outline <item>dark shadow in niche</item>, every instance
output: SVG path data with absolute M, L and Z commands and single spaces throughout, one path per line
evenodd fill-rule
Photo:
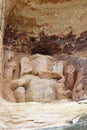
M 4 49 L 8 49 L 18 52 L 23 52 L 33 54 L 39 53 L 40 54 L 47 55 L 51 55 L 63 53 L 69 54 L 69 55 L 77 51 L 86 50 L 87 46 L 87 31 L 83 32 L 79 37 L 75 37 L 77 36 L 73 34 L 73 32 L 68 33 L 67 35 L 63 35 L 63 33 L 60 37 L 60 35 L 55 36 L 57 35 L 48 36 L 43 32 L 45 31 L 40 32 L 38 35 L 38 37 L 30 36 L 29 38 L 29 34 L 28 32 L 24 32 L 20 30 L 19 31 L 15 25 L 7 25 L 4 36 Z

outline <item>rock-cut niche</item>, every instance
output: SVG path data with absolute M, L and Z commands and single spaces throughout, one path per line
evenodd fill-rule
M 60 15 L 63 17 L 62 7 L 64 2 L 62 0 L 60 5 L 58 0 L 51 1 L 51 0 L 43 2 L 38 0 L 34 1 L 22 0 L 13 1 L 7 0 L 6 6 L 5 19 L 4 43 L 3 48 L 4 49 L 3 54 L 3 85 L 2 94 L 3 98 L 10 102 L 15 102 L 19 103 L 26 102 L 42 102 L 46 103 L 57 102 L 61 100 L 66 100 L 68 101 L 77 100 L 81 98 L 86 98 L 87 94 L 87 66 L 87 60 L 86 55 L 84 56 L 82 52 L 86 50 L 87 42 L 87 34 L 86 30 L 77 37 L 73 32 L 72 27 L 69 27 L 69 30 L 67 34 L 59 33 L 59 28 L 63 26 L 57 23 L 58 19 L 61 24 L 63 18 L 59 18 L 58 15 L 57 8 L 60 9 Z M 64 1 L 65 6 L 70 7 L 68 2 Z M 76 9 L 79 10 L 80 6 Z M 67 8 L 65 14 L 67 14 Z M 55 4 L 56 8 L 54 9 Z M 71 7 L 74 9 L 74 6 Z M 65 21 L 62 22 L 65 24 Z M 68 22 L 68 17 L 67 20 Z

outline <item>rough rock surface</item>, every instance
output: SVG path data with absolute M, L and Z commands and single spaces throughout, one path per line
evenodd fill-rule
M 4 77 L 5 78 L 10 90 L 11 91 L 15 91 L 22 86 L 25 90 L 25 101 L 31 101 L 48 102 L 52 102 L 55 100 L 65 99 L 74 100 L 78 100 L 76 99 L 87 97 L 87 84 L 86 80 L 87 76 L 86 67 L 87 61 L 86 57 L 82 56 L 84 57 L 79 58 L 79 56 L 73 55 L 74 56 L 65 55 L 59 54 L 61 55 L 50 56 L 38 54 L 34 55 L 29 55 L 16 53 L 16 55 L 15 56 L 19 59 L 14 58 L 13 62 L 16 62 L 16 71 L 22 72 L 26 70 L 23 70 L 26 64 L 27 64 L 26 71 L 23 75 L 24 76 L 20 75 L 19 74 L 17 78 L 14 72 L 12 80 L 11 78 L 9 84 L 7 82 L 10 77 L 8 74 L 8 78 L 5 74 Z M 22 61 L 22 59 L 27 59 L 25 62 L 23 61 L 21 67 L 18 68 L 20 61 Z M 8 69 L 4 68 L 6 69 L 2 72 L 8 73 L 6 72 L 10 71 L 10 66 Z M 5 66 L 11 62 L 5 62 L 4 65 Z M 29 62 L 25 63 L 28 59 Z M 30 57 L 30 62 L 29 60 Z
M 63 75 L 64 65 L 63 61 L 55 62 L 53 60 L 52 67 L 52 71 L 61 75 Z
M 9 16 L 8 23 L 13 24 L 14 24 L 23 30 L 27 30 L 30 34 L 31 35 L 38 35 L 38 34 L 40 30 L 44 30 L 46 34 L 51 35 L 61 34 L 60 35 L 66 34 L 69 32 L 73 31 L 75 35 L 76 34 L 78 35 L 81 33 L 87 30 L 87 19 L 86 15 L 87 11 L 87 0 L 82 1 L 76 0 L 77 1 L 71 0 L 47 0 L 43 1 L 39 0 L 35 1 L 36 0 L 29 1 L 31 0 L 7 0 L 6 3 L 6 19 L 8 15 L 9 14 Z M 9 11 L 11 10 L 11 12 Z M 9 13 L 10 12 L 10 15 Z M 28 12 L 30 13 L 27 13 Z
M 35 75 L 40 73 L 41 72 L 45 72 L 50 71 L 51 67 L 51 61 L 52 57 L 50 56 L 46 56 L 37 54 L 33 56 L 32 56 L 33 70 L 33 72 Z
M 63 61 L 60 61 L 56 62 L 54 58 L 50 56 L 46 56 L 37 54 L 35 55 L 24 57 L 24 53 L 23 56 L 23 57 L 18 53 L 17 55 L 17 52 L 14 58 L 11 57 L 13 56 L 11 52 L 7 53 L 9 51 L 6 51 L 4 57 L 5 57 L 6 54 L 10 54 L 8 55 L 8 59 L 13 60 L 17 64 L 18 64 L 15 69 L 20 72 L 21 72 L 21 76 L 20 74 L 19 77 L 15 77 L 15 72 L 13 78 L 14 79 L 10 79 L 9 85 L 12 91 L 14 91 L 14 95 L 17 102 L 22 102 L 20 98 L 20 97 L 24 96 L 26 97 L 25 101 L 33 101 L 48 102 L 52 102 L 57 99 L 57 96 L 56 91 L 61 88 L 57 88 L 56 89 L 55 85 L 59 79 L 59 82 L 63 75 L 63 70 L 64 68 Z M 6 72 L 10 71 L 10 66 L 8 69 L 6 68 L 4 66 L 7 66 L 8 62 L 8 60 L 4 62 L 3 61 L 3 66 L 6 69 L 3 70 L 4 78 L 5 78 L 7 83 L 8 83 L 8 80 L 6 79 L 10 78 L 8 74 L 8 78 L 4 73 L 8 73 Z M 22 95 L 20 91 L 19 91 L 21 86 L 23 86 L 25 90 L 25 94 Z M 64 86 L 66 88 L 65 84 L 65 80 L 64 83 L 61 79 L 60 87 L 62 88 Z M 65 99 L 67 98 L 67 94 L 64 95 L 66 96 L 62 97 Z M 18 70 L 18 66 L 20 62 L 21 64 L 21 68 L 20 66 Z M 60 95 L 62 96 L 62 94 L 60 91 Z M 24 97 L 23 100 L 24 102 Z M 30 56 L 30 60 L 29 58 Z M 65 91 L 67 91 L 66 89 Z M 16 57 L 18 58 L 15 58 Z M 29 74 L 30 73 L 32 74 Z
M 75 82 L 75 67 L 72 65 L 68 65 L 66 68 L 66 85 L 68 89 L 72 90 L 74 86 Z
M 86 88 L 85 83 L 87 82 L 84 82 L 84 78 L 85 78 L 84 74 L 83 74 L 85 70 L 82 68 L 81 67 L 81 71 L 80 69 L 77 76 L 77 80 L 74 86 L 73 93 L 73 97 L 74 101 L 76 99 L 82 98 L 86 98 L 87 97 L 86 92 L 86 90 L 85 92 Z
M 3 97 L 6 101 L 11 102 L 16 102 L 16 100 L 13 94 L 13 91 L 10 89 L 9 84 L 8 85 L 4 79 L 3 83 L 2 92 L 2 99 Z
M 81 117 L 87 113 L 87 104 L 79 104 L 75 102 L 67 103 L 53 103 L 48 104 L 36 103 L 20 103 L 22 104 L 9 103 L 1 99 L 0 100 L 0 129 L 6 129 L 12 130 L 16 129 L 17 130 L 21 129 L 28 130 L 35 130 L 40 129 L 40 130 L 44 128 L 50 129 L 54 127 L 70 126 L 69 125 L 71 124 L 68 122 L 74 122 L 74 124 L 78 122 L 80 118 Z M 74 121 L 75 119 L 76 121 L 76 122 Z
M 20 103 L 25 102 L 25 91 L 24 87 L 18 87 L 14 92 L 14 96 L 15 98 L 17 103 Z
M 37 75 L 35 74 L 37 74 L 42 78 L 58 78 L 56 79 L 60 78 L 59 79 L 61 78 L 60 73 L 56 70 L 55 72 L 54 67 L 56 67 L 52 65 L 52 57 L 50 56 L 46 56 L 37 54 L 33 56 L 32 57 L 33 70 L 33 74 Z M 59 68 L 61 72 L 60 65 L 59 67 Z M 57 68 L 58 70 L 58 67 Z
M 56 98 L 55 85 L 57 81 L 58 80 L 50 79 L 42 79 L 37 76 L 29 75 L 25 75 L 27 76 L 24 76 L 21 78 L 17 80 L 13 80 L 11 84 L 11 89 L 14 90 L 18 88 L 19 86 L 23 86 L 26 90 L 25 92 L 26 100 L 24 101 L 31 101 L 46 102 L 51 102 L 55 100 Z
M 72 97 L 72 93 L 69 89 L 68 91 L 65 85 L 65 77 L 63 75 L 62 78 L 58 81 L 57 82 L 55 85 L 57 97 L 58 100 L 65 99 L 71 99 Z
M 32 64 L 29 58 L 25 57 L 22 57 L 20 62 L 21 72 L 20 71 L 21 74 L 20 75 L 22 76 L 26 74 L 28 74 L 32 72 Z
M 41 79 L 37 77 L 37 78 L 34 79 L 29 82 L 28 87 L 26 91 L 26 99 L 27 103 L 28 101 L 43 102 L 51 102 L 55 100 L 56 99 L 55 90 L 54 85 L 55 87 L 56 80 Z
M 15 50 L 13 47 L 13 43 L 19 52 L 20 52 L 24 51 L 29 52 L 30 44 L 25 45 L 25 41 L 35 43 L 38 41 L 41 41 L 41 43 L 38 42 L 38 47 L 34 44 L 36 46 L 33 46 L 32 50 L 32 54 L 39 52 L 45 54 L 54 54 L 58 52 L 67 52 L 70 54 L 72 54 L 68 51 L 73 48 L 76 45 L 75 49 L 81 48 L 85 47 L 86 49 L 87 39 L 87 32 L 83 33 L 86 29 L 87 25 L 87 16 L 86 18 L 87 12 L 87 0 L 82 1 L 78 0 L 74 1 L 74 0 L 66 2 L 66 0 L 62 0 L 60 4 L 60 0 L 31 0 L 33 1 L 27 0 L 0 0 L 0 28 L 2 28 L 2 30 L 0 30 L 0 91 L 5 99 L 7 99 L 7 101 L 11 101 L 12 99 L 12 95 L 10 95 L 12 91 L 10 93 L 8 84 L 4 85 L 2 91 L 1 91 L 2 83 L 1 78 L 2 80 L 2 52 L 3 36 L 4 18 L 5 20 L 5 24 L 6 26 L 7 22 L 13 26 L 14 23 L 17 26 L 18 30 L 23 30 L 23 34 L 25 30 L 29 31 L 29 36 L 37 36 L 40 31 L 44 30 L 44 32 L 48 35 L 53 35 L 53 34 L 57 35 L 59 34 L 61 36 L 56 38 L 55 36 L 44 38 L 47 36 L 36 37 L 36 39 L 32 37 L 30 39 L 27 35 L 27 39 L 22 34 L 18 32 L 18 36 L 20 36 L 20 41 L 19 38 L 17 39 L 17 34 L 15 37 L 13 29 L 12 32 L 7 35 L 6 43 L 9 45 L 5 48 L 7 48 Z M 73 122 L 75 123 L 74 119 L 78 119 L 87 112 L 87 105 L 85 104 L 78 104 L 74 102 L 73 103 L 63 104 L 53 103 L 49 104 L 31 103 L 23 103 L 19 104 L 15 103 L 9 103 L 0 98 L 0 129 L 7 129 L 11 130 L 16 129 L 16 130 L 23 129 L 29 130 L 33 129 L 62 126 L 67 124 L 69 122 Z M 76 53 L 75 55 L 70 57 L 70 56 L 63 55 L 62 59 L 60 55 L 60 60 L 63 60 L 68 61 L 67 65 L 75 65 L 75 82 L 74 86 L 70 87 L 70 85 L 69 80 L 66 84 L 66 76 L 64 72 L 63 74 L 64 78 L 64 81 L 63 78 L 56 84 L 61 86 L 62 92 L 64 91 L 64 95 L 69 92 L 71 94 L 70 90 L 67 90 L 68 87 L 65 85 L 69 82 L 69 88 L 73 88 L 72 92 L 72 96 L 75 100 L 81 97 L 86 97 L 87 95 L 87 81 L 86 83 L 87 77 L 86 67 L 87 65 L 87 53 L 83 52 L 80 56 L 76 57 Z M 17 77 L 13 75 L 13 79 L 16 81 L 14 87 L 13 91 L 14 89 L 18 90 L 23 84 L 23 91 L 29 83 L 29 81 L 27 77 L 25 74 L 26 79 L 26 81 L 24 77 L 20 78 L 19 74 Z M 70 34 L 74 33 L 79 35 L 81 33 L 80 37 L 76 38 L 72 38 L 76 36 L 75 35 L 68 35 L 66 39 L 63 34 L 69 33 L 67 32 L 70 32 Z M 55 87 L 57 88 L 56 92 L 58 92 L 57 96 L 61 96 L 59 91 L 59 87 Z M 70 72 L 70 77 L 72 77 L 72 85 L 73 83 L 73 78 L 74 74 L 72 71 L 72 75 Z M 6 2 L 6 6 L 2 7 L 2 3 L 3 3 Z M 63 44 L 59 47 L 58 41 Z M 18 47 L 19 43 L 23 44 Z M 14 26 L 15 33 L 17 31 Z M 16 45 L 14 44 L 16 40 L 17 40 Z M 76 44 L 72 42 L 76 41 Z M 49 51 L 49 47 L 51 51 L 50 53 Z M 16 68 L 18 72 L 19 72 L 18 68 Z M 70 79 L 68 75 L 67 79 Z M 31 41 L 26 41 L 29 39 Z M 50 41 L 49 43 L 50 39 L 52 39 L 51 42 Z M 66 68 L 65 64 L 64 69 Z M 3 15 L 1 15 L 1 11 Z M 60 102 L 64 102 L 64 99 L 63 101 Z M 12 40 L 9 39 L 12 38 Z M 57 61 L 59 61 L 58 58 Z M 83 70 L 80 69 L 83 68 Z M 26 13 L 29 12 L 31 13 Z M 5 19 L 4 17 L 5 14 Z M 55 47 L 54 45 L 55 42 Z M 82 55 L 84 54 L 85 56 Z

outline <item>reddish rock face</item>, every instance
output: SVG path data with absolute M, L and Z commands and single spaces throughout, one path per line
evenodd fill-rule
M 76 4 L 74 0 L 31 0 L 33 1 L 27 0 L 7 0 L 6 3 L 5 23 L 4 46 L 4 50 L 5 55 L 3 57 L 3 78 L 5 79 L 5 83 L 3 86 L 3 97 L 9 101 L 14 101 L 14 97 L 17 102 L 36 101 L 47 101 L 49 102 L 55 100 L 66 99 L 77 100 L 75 99 L 86 97 L 87 93 L 87 80 L 86 82 L 87 77 L 86 66 L 87 62 L 84 56 L 80 57 L 76 55 L 77 51 L 80 55 L 80 52 L 87 49 L 87 34 L 86 27 L 87 23 L 86 16 L 87 9 L 86 8 L 87 3 L 83 1 L 76 0 Z M 49 84 L 49 79 L 55 81 L 55 84 Z M 38 93 L 39 89 L 41 91 L 40 96 Z M 40 78 L 37 82 L 36 77 Z M 42 82 L 42 78 L 46 81 Z M 12 94 L 12 100 L 10 98 Z M 50 92 L 47 94 L 48 90 Z M 8 53 L 5 52 L 8 50 Z M 45 87 L 45 82 L 46 82 L 46 86 Z M 85 6 L 85 11 L 84 9 Z M 32 80 L 33 77 L 33 82 Z
M 45 3 L 50 3 L 48 2 L 55 3 L 62 2 L 71 1 L 69 0 L 38 0 L 38 3 L 42 4 Z
M 63 36 L 63 34 L 67 34 L 72 31 L 75 34 L 79 36 L 82 32 L 86 31 L 87 23 L 87 19 L 86 15 L 87 11 L 87 1 L 83 1 L 75 0 L 77 1 L 71 0 L 31 0 L 4 0 L 6 3 L 6 13 L 5 11 L 6 16 L 6 20 L 5 22 L 13 25 L 13 24 L 17 26 L 18 28 L 19 29 L 29 32 L 29 35 L 32 36 L 38 36 L 38 34 L 40 31 L 44 31 L 46 35 L 50 36 L 53 35 L 59 35 Z
M 66 85 L 68 89 L 72 90 L 74 86 L 75 80 L 75 67 L 72 65 L 68 65 L 68 67 L 67 65 L 65 69 L 66 73 Z
M 28 74 L 33 74 L 34 76 L 38 75 L 39 78 L 46 79 L 51 79 L 55 80 L 57 79 L 58 81 L 54 86 L 53 94 L 55 98 L 52 98 L 52 102 L 54 100 L 67 99 L 76 100 L 80 98 L 86 97 L 87 93 L 87 80 L 86 82 L 87 75 L 86 68 L 87 60 L 85 54 L 81 57 L 77 55 L 86 50 L 87 43 L 86 38 L 87 40 L 87 32 L 82 33 L 79 37 L 77 37 L 71 33 L 70 33 L 65 36 L 47 36 L 44 32 L 38 33 L 38 37 L 30 37 L 27 32 L 23 32 L 18 30 L 17 31 L 15 26 L 8 25 L 6 31 L 5 29 L 4 45 L 4 49 L 9 50 L 7 54 L 6 51 L 5 51 L 4 62 L 4 70 L 6 81 L 10 82 L 11 81 L 15 79 L 18 79 L 15 84 L 15 85 L 11 86 L 12 90 L 17 92 L 16 89 L 21 86 L 25 88 L 26 84 L 28 85 L 29 80 L 24 78 L 24 80 L 20 79 L 20 76 L 24 76 Z M 29 100 L 35 101 L 44 101 L 44 100 L 41 96 L 39 97 L 43 99 L 35 98 L 32 97 L 36 95 L 32 95 L 26 100 L 27 95 L 26 97 L 25 95 L 25 101 L 31 101 Z M 32 89 L 31 90 L 30 87 L 28 92 L 25 89 L 25 93 L 30 93 L 34 93 L 34 88 Z M 22 102 L 19 97 L 15 99 L 18 102 Z M 43 90 L 44 95 L 46 90 L 46 89 Z M 13 50 L 12 54 L 9 54 L 11 50 L 12 52 Z M 35 90 L 37 94 L 38 88 Z M 48 102 L 51 101 L 49 98 Z M 20 94 L 18 93 L 18 95 L 22 95 Z M 61 79 L 61 80 L 58 79 L 62 78 Z M 43 88 L 39 88 L 40 89 L 44 88 L 42 87 Z M 35 53 L 40 53 L 38 54 Z
M 16 100 L 11 89 L 10 90 L 9 83 L 8 85 L 5 79 L 3 82 L 2 92 L 2 96 L 6 101 L 11 102 L 16 102 Z
M 14 51 L 14 55 L 12 55 L 13 53 L 9 51 L 6 51 L 4 56 L 5 56 L 6 59 L 6 54 L 8 54 L 8 58 L 3 64 L 4 69 L 3 74 L 5 81 L 3 81 L 7 84 L 3 86 L 3 96 L 6 100 L 10 101 L 23 102 L 31 101 L 44 102 L 52 102 L 56 100 L 67 99 L 72 100 L 76 100 L 80 98 L 83 98 L 87 96 L 87 80 L 86 82 L 87 74 L 86 69 L 87 59 L 83 57 L 81 58 L 77 56 L 71 55 L 64 55 L 62 54 L 53 56 L 41 55 L 42 54 L 31 55 L 23 53 L 15 53 Z M 10 65 L 11 61 L 15 63 L 17 63 L 16 64 L 15 68 L 16 72 L 12 71 L 13 70 Z M 9 75 L 6 75 L 6 73 L 11 71 L 12 72 L 7 74 Z M 11 67 L 4 67 L 8 65 Z M 21 72 L 23 72 L 23 75 L 21 75 Z M 13 98 L 11 100 L 11 94 Z M 26 62 L 25 60 L 26 58 Z M 27 64 L 27 68 L 26 66 Z M 4 74 L 5 72 L 5 76 Z
M 81 51 L 86 51 L 87 45 L 87 31 L 84 32 L 79 35 L 81 36 L 77 37 L 78 36 L 74 35 L 72 31 L 66 35 L 55 35 L 49 36 L 44 33 L 44 31 L 40 32 L 37 37 L 33 36 L 29 36 L 29 32 L 25 31 L 22 30 L 17 28 L 17 26 L 9 24 L 8 23 L 6 30 L 5 28 L 4 43 L 4 47 L 5 49 L 9 49 L 16 52 L 23 52 L 31 54 L 35 54 L 37 53 L 45 55 L 51 55 L 58 54 L 62 53 L 71 54 Z

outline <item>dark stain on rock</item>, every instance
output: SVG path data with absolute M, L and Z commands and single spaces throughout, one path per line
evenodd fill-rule
M 79 37 L 75 37 L 77 36 L 72 33 L 74 32 L 71 32 L 66 35 L 59 36 L 59 35 L 48 36 L 43 32 L 45 31 L 40 32 L 38 35 L 38 37 L 29 36 L 29 33 L 28 32 L 24 32 L 20 30 L 17 29 L 15 25 L 7 25 L 4 36 L 4 48 L 7 49 L 12 50 L 18 52 L 24 52 L 32 54 L 40 53 L 41 54 L 47 55 L 51 55 L 63 53 L 69 54 L 69 55 L 73 53 L 78 51 L 85 50 L 87 49 L 87 31 L 83 32 Z

